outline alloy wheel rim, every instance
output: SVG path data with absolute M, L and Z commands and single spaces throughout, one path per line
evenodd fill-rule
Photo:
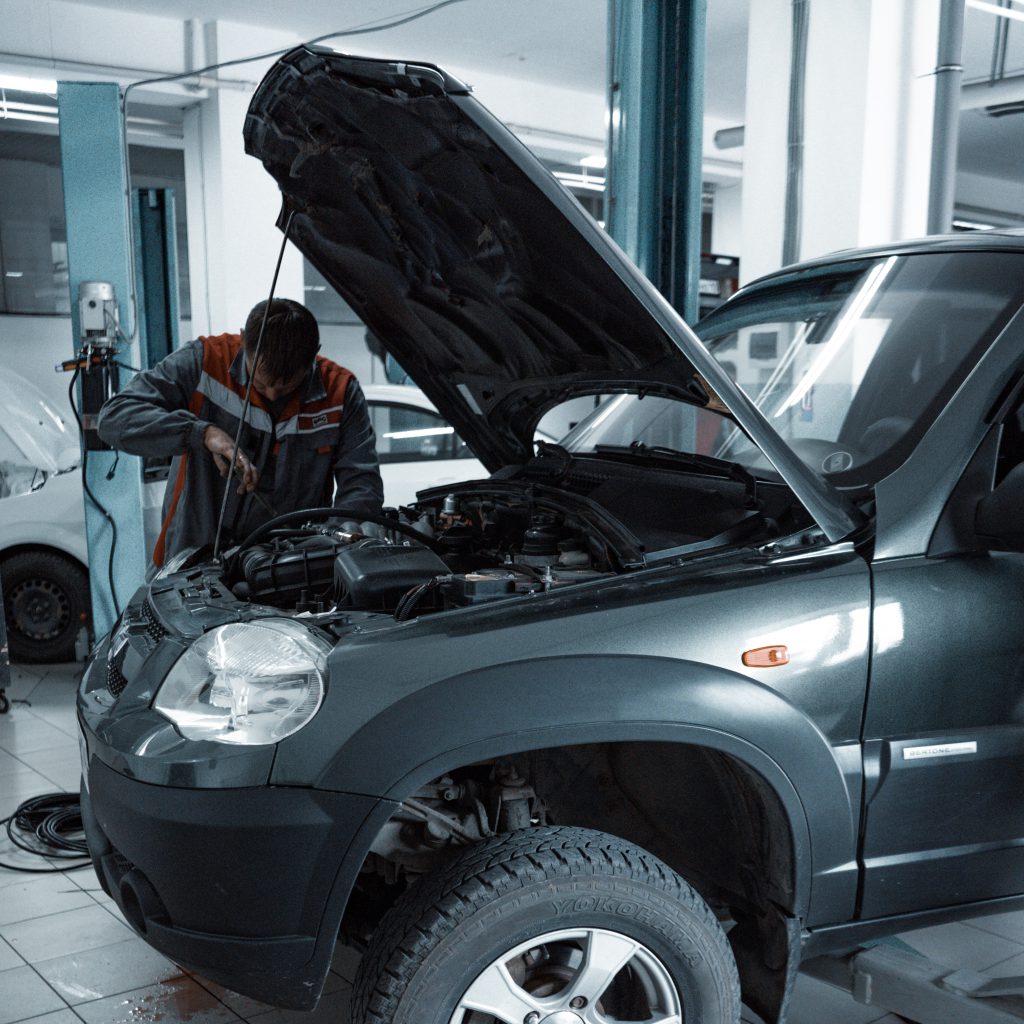
M 552 931 L 528 940 L 507 951 L 485 968 L 461 997 L 449 1024 L 616 1024 L 627 1021 L 649 1024 L 682 1024 L 682 1007 L 677 987 L 661 960 L 638 940 L 617 932 L 592 927 Z

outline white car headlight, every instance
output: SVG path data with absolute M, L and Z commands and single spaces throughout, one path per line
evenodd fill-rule
M 266 619 L 255 622 L 231 624 L 215 628 L 196 641 L 177 661 L 159 689 L 153 707 L 173 722 L 185 738 L 246 745 L 273 744 L 304 727 L 318 711 L 324 695 L 324 676 L 329 645 L 303 627 L 287 619 Z

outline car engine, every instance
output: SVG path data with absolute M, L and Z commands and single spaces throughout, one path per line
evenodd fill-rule
M 468 492 L 450 494 L 368 521 L 334 519 L 280 527 L 236 555 L 228 582 L 236 599 L 312 614 L 347 610 L 392 613 L 400 620 L 426 612 L 469 606 L 530 593 L 546 592 L 612 574 L 623 566 L 594 525 L 532 494 Z
M 670 467 L 610 465 L 608 461 L 572 459 L 552 445 L 550 451 L 530 465 L 530 477 L 494 478 L 420 492 L 418 503 L 366 519 L 328 508 L 297 513 L 274 520 L 241 544 L 228 559 L 223 580 L 236 600 L 303 614 L 382 613 L 404 618 L 550 591 L 778 533 L 779 521 L 789 516 L 789 498 L 729 465 L 683 474 Z

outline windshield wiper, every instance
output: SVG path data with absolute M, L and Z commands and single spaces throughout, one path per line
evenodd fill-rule
M 735 481 L 743 484 L 752 496 L 756 490 L 756 478 L 740 464 L 717 458 L 678 450 L 667 446 L 649 445 L 639 441 L 633 441 L 629 446 L 601 444 L 595 445 L 594 450 L 597 454 L 605 454 L 650 460 L 659 459 L 669 461 L 704 474 Z

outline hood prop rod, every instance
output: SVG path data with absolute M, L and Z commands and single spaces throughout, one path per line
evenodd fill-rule
M 233 445 L 231 466 L 235 466 L 242 433 L 246 423 L 251 401 L 251 394 L 255 372 L 258 366 L 260 351 L 271 306 L 274 297 L 294 213 L 294 209 L 289 212 L 284 226 L 281 247 L 275 267 L 264 313 L 252 361 L 252 371 L 248 373 L 248 377 L 242 411 Z M 215 561 L 219 558 L 221 537 L 229 493 L 234 481 L 234 474 L 230 471 L 225 478 L 225 485 L 218 518 L 213 550 L 213 557 Z M 243 335 L 243 351 L 247 345 Z

